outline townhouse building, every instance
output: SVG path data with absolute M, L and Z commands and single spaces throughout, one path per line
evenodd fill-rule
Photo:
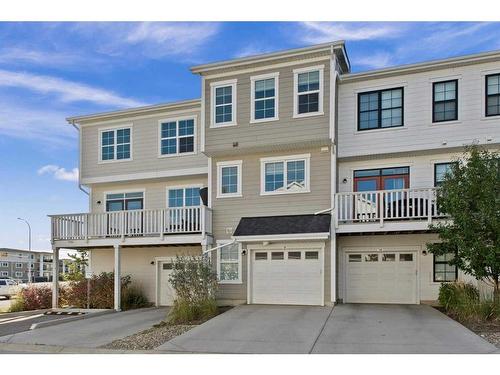
M 38 282 L 41 281 L 52 281 L 52 260 L 53 252 L 31 251 L 20 249 L 4 248 L 0 248 L 0 278 L 10 278 L 22 283 L 28 282 L 30 278 L 30 274 L 29 270 L 31 270 L 32 281 Z M 61 276 L 69 272 L 68 267 L 72 261 L 69 259 L 59 259 L 59 270 Z
M 201 99 L 68 118 L 80 133 L 80 183 L 89 190 L 89 213 L 52 216 L 52 241 L 56 259 L 60 248 L 89 249 L 92 273 L 115 270 L 115 308 L 119 309 L 119 275 L 128 274 L 143 287 L 148 297 L 158 305 L 170 305 L 175 297 L 167 279 L 176 255 L 209 255 L 219 277 L 219 303 L 245 303 L 322 305 L 340 302 L 361 303 L 419 303 L 436 299 L 440 283 L 466 277 L 448 263 L 453 254 L 437 257 L 427 252 L 427 243 L 439 241 L 428 225 L 447 218 L 436 205 L 436 190 L 451 164 L 469 143 L 477 143 L 492 149 L 500 149 L 500 52 L 492 52 L 351 74 L 350 64 L 343 41 L 191 67 L 201 80 Z

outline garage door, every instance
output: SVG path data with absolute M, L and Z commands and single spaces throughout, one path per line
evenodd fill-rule
M 388 252 L 358 253 L 346 253 L 345 283 L 346 287 L 346 302 L 357 303 L 400 303 L 411 304 L 418 303 L 417 298 L 417 257 L 415 252 L 408 252 L 386 251 Z
M 317 250 L 295 250 L 252 250 L 251 267 L 251 281 L 251 303 L 270 304 L 316 305 L 322 305 L 322 285 L 323 281 L 321 252 Z

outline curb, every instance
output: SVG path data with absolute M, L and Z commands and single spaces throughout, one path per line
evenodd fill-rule
M 113 310 L 107 310 L 93 313 L 88 313 L 83 315 L 71 316 L 65 318 L 52 320 L 43 322 L 35 323 L 30 326 L 30 330 L 33 330 L 51 326 L 53 326 L 83 319 L 87 319 L 104 315 L 116 312 Z
M 16 312 L 0 312 L 0 318 L 3 317 L 7 317 L 10 315 L 22 316 L 29 315 L 33 314 L 44 313 L 51 310 L 52 309 L 40 309 L 36 310 L 31 310 Z
M 94 348 L 86 347 L 69 347 L 54 345 L 28 344 L 16 344 L 0 343 L 0 350 L 7 351 L 18 352 L 23 351 L 31 353 L 46 354 L 161 354 L 163 353 L 153 350 L 135 350 L 113 349 Z

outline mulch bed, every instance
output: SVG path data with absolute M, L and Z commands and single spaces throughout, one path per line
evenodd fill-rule
M 469 321 L 464 322 L 459 320 L 452 314 L 447 313 L 441 306 L 432 306 L 444 314 L 455 320 L 459 323 L 463 325 L 484 339 L 488 341 L 500 349 L 500 321 L 489 321 L 485 322 Z
M 149 350 L 153 349 L 178 336 L 205 322 L 203 321 L 198 321 L 191 324 L 174 324 L 163 322 L 161 322 L 148 329 L 126 337 L 121 339 L 118 339 L 108 344 L 101 346 L 100 348 L 110 349 L 133 350 Z M 219 307 L 218 314 L 225 312 L 233 307 L 225 306 L 223 307 Z

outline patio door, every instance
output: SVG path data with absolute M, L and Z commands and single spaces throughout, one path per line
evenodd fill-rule
M 201 206 L 200 187 L 184 187 L 182 188 L 170 188 L 167 193 L 167 199 L 169 211 L 166 232 L 186 231 L 198 231 L 201 221 L 200 214 L 201 210 L 196 208 Z M 185 208 L 194 208 L 190 210 L 184 209 Z
M 144 207 L 144 192 L 131 192 L 129 193 L 116 193 L 106 194 L 106 212 L 131 211 L 130 213 L 126 213 L 123 217 L 125 221 L 124 225 L 127 235 L 142 234 L 143 228 L 143 216 L 142 211 Z M 107 231 L 108 235 L 116 235 L 120 233 L 122 216 L 110 214 L 107 218 Z

